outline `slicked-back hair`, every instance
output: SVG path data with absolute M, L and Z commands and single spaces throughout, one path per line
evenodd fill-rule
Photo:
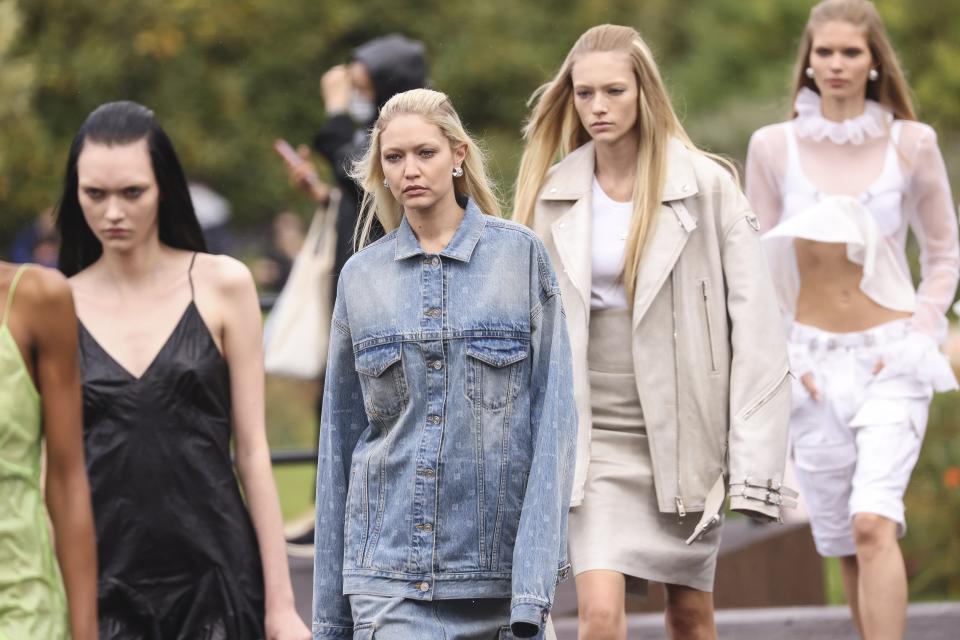
M 146 139 L 152 166 L 159 190 L 158 218 L 159 240 L 167 246 L 192 251 L 206 251 L 205 241 L 189 193 L 185 176 L 170 139 L 157 122 L 152 110 L 133 101 L 119 101 L 102 104 L 89 114 L 74 138 L 68 154 L 62 194 L 57 209 L 57 227 L 61 237 L 58 267 L 68 277 L 80 272 L 95 262 L 102 255 L 102 245 L 86 222 L 79 200 L 78 160 L 86 142 L 112 146 L 122 146 Z

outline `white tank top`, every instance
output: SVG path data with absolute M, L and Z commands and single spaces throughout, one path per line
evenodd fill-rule
M 591 309 L 624 309 L 628 307 L 623 279 L 624 259 L 624 252 L 633 210 L 633 202 L 619 202 L 612 199 L 604 192 L 594 176 L 592 186 L 592 260 Z
M 892 236 L 901 227 L 905 181 L 900 169 L 896 148 L 902 124 L 895 120 L 891 126 L 890 142 L 887 146 L 883 168 L 877 178 L 865 191 L 853 197 L 871 213 L 881 234 L 885 236 Z M 804 173 L 800 164 L 795 126 L 791 121 L 786 132 L 788 160 L 782 186 L 783 200 L 783 213 L 781 219 L 783 221 L 815 205 L 829 195 L 817 188 Z
M 847 259 L 864 267 L 859 289 L 878 304 L 889 309 L 912 313 L 916 307 L 916 294 L 908 272 L 900 266 L 894 238 L 902 223 L 905 181 L 900 169 L 895 145 L 900 132 L 900 124 L 896 122 L 891 126 L 890 142 L 887 146 L 883 169 L 870 187 L 857 196 L 833 195 L 821 192 L 803 172 L 800 164 L 795 129 L 791 122 L 786 133 L 788 162 L 782 183 L 783 213 L 778 224 L 763 236 L 769 267 L 776 283 L 779 302 L 787 317 L 788 322 L 792 322 L 799 285 L 793 240 L 799 238 L 821 242 L 847 244 Z

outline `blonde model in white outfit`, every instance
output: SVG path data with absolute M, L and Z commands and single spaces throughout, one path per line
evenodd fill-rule
M 958 388 L 952 371 L 938 347 L 947 334 L 946 314 L 957 287 L 960 260 L 956 216 L 945 169 L 933 129 L 916 121 L 905 80 L 874 6 L 865 0 L 825 0 L 812 9 L 796 64 L 793 119 L 758 130 L 751 139 L 747 164 L 747 193 L 765 232 L 764 240 L 784 316 L 788 319 L 791 363 L 796 376 L 791 424 L 792 456 L 801 493 L 807 505 L 817 549 L 824 556 L 840 556 L 846 593 L 857 625 L 865 638 L 900 638 L 905 625 L 906 578 L 897 538 L 907 530 L 902 497 L 920 452 L 932 393 Z M 920 248 L 921 282 L 914 290 L 905 254 L 908 227 L 915 234 Z
M 781 485 L 790 406 L 787 352 L 772 282 L 764 262 L 757 220 L 728 169 L 694 147 L 676 118 L 650 52 L 634 29 L 604 24 L 586 31 L 577 41 L 555 78 L 536 92 L 516 189 L 516 217 L 540 234 L 557 269 L 573 351 L 575 397 L 579 422 L 577 457 L 569 525 L 570 557 L 577 584 L 581 639 L 626 638 L 624 591 L 643 591 L 648 580 L 666 583 L 667 625 L 673 638 L 715 638 L 712 593 L 724 498 L 728 480 L 731 507 L 761 520 L 776 521 L 794 493 Z

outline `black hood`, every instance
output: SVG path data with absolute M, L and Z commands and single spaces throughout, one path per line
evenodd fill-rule
M 363 64 L 370 76 L 374 87 L 377 111 L 395 94 L 412 89 L 425 87 L 427 79 L 427 68 L 424 44 L 419 41 L 410 39 L 398 34 L 391 34 L 367 42 L 353 50 L 353 60 Z

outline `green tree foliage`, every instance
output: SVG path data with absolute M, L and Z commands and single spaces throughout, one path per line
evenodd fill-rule
M 531 91 L 550 77 L 579 33 L 595 23 L 616 22 L 637 26 L 653 47 L 681 114 L 697 141 L 712 149 L 741 159 L 751 130 L 786 114 L 789 73 L 810 2 L 797 0 L 629 0 L 546 0 L 536 3 L 496 0 L 480 3 L 368 0 L 358 2 L 185 0 L 149 3 L 126 0 L 0 0 L 0 224 L 0 241 L 37 210 L 54 203 L 70 138 L 88 111 L 104 101 L 127 98 L 152 106 L 175 142 L 190 175 L 209 183 L 231 199 L 240 226 L 256 223 L 293 197 L 270 145 L 275 136 L 306 142 L 324 117 L 317 84 L 323 69 L 346 60 L 351 47 L 371 37 L 398 30 L 428 42 L 433 85 L 451 94 L 469 127 L 486 141 L 492 152 L 496 173 L 509 191 L 519 154 L 519 133 Z M 960 15 L 948 0 L 925 2 L 923 10 L 892 0 L 878 2 L 913 82 L 923 113 L 948 141 L 960 127 L 960 102 L 943 98 L 960 93 Z

